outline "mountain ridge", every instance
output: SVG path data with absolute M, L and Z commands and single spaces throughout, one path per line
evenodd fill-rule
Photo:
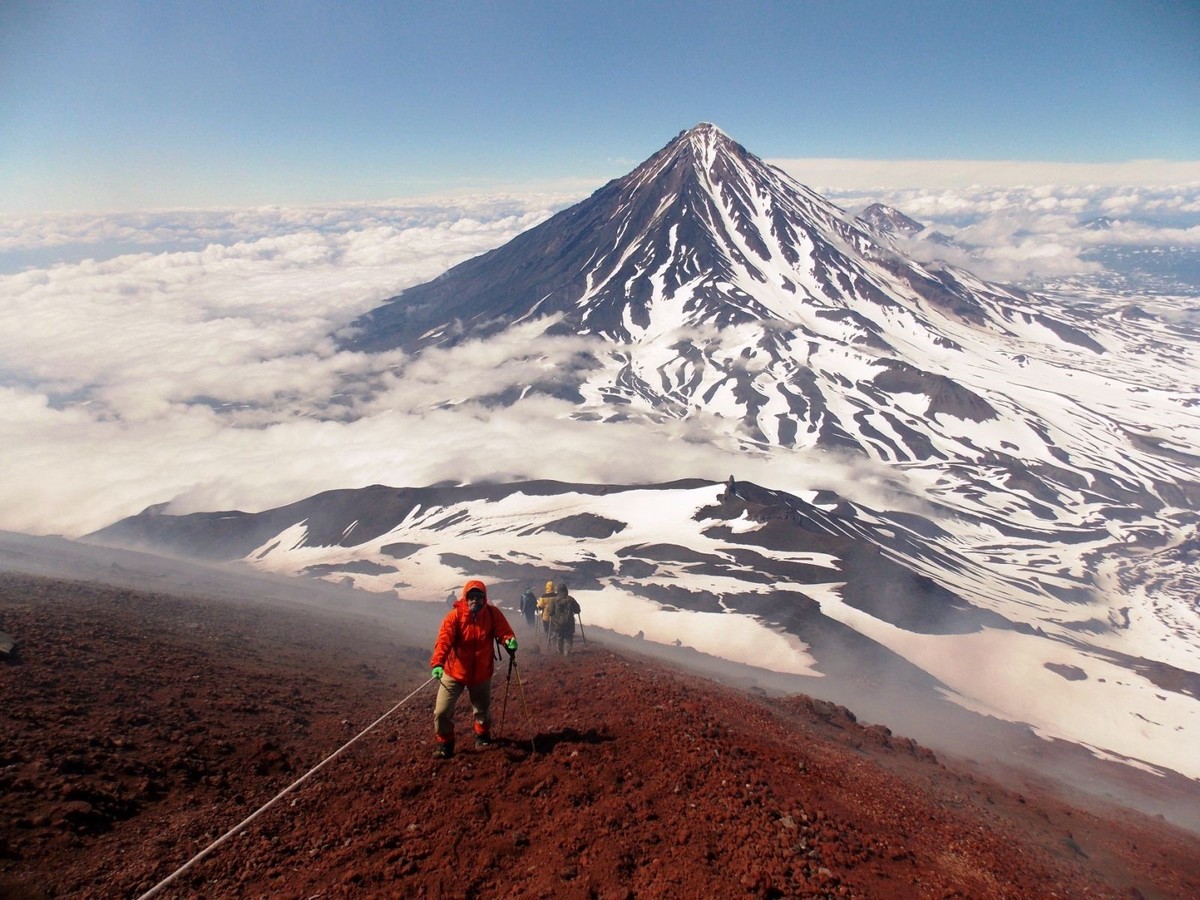
M 1057 708 L 1033 715 L 1040 733 L 1100 748 L 1132 765 L 1188 770 L 1187 732 L 1174 730 L 1195 702 L 1183 662 L 1139 653 L 1121 638 L 1131 624 L 1118 618 L 1099 622 L 1093 601 L 1043 579 L 1041 604 L 1031 607 L 1024 590 L 995 603 L 975 590 L 993 575 L 957 552 L 936 524 L 915 516 L 893 518 L 885 530 L 868 512 L 828 492 L 802 498 L 747 482 L 719 483 L 693 478 L 662 486 L 575 485 L 551 481 L 414 489 L 382 486 L 326 493 L 286 507 L 254 514 L 221 513 L 174 516 L 155 511 L 125 520 L 86 538 L 93 543 L 245 563 L 268 572 L 333 581 L 412 600 L 434 599 L 465 577 L 482 577 L 502 596 L 551 578 L 567 580 L 598 626 L 664 643 L 677 640 L 712 655 L 821 681 L 805 689 L 859 708 L 893 728 L 895 710 L 929 707 L 935 720 L 946 702 L 1020 722 L 1029 716 L 1027 685 L 1038 684 L 1043 706 L 1054 696 Z M 955 657 L 989 646 L 1019 653 L 1002 673 L 980 682 L 974 669 L 953 665 Z M 889 686 L 862 697 L 856 682 L 868 671 Z M 1134 732 L 1111 733 L 1113 716 L 1141 723 Z M 1111 714 L 1094 722 L 1086 697 L 1105 703 Z M 946 572 L 955 573 L 958 590 L 947 588 Z M 915 736 L 936 746 L 936 737 L 923 731 Z

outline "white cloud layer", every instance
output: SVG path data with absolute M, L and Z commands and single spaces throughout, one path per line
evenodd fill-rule
M 648 430 L 630 423 L 589 424 L 570 421 L 571 405 L 542 394 L 529 395 L 503 414 L 473 401 L 482 378 L 496 391 L 534 383 L 552 384 L 589 349 L 577 338 L 537 339 L 518 331 L 504 338 L 410 360 L 399 352 L 366 355 L 339 350 L 328 336 L 390 296 L 510 239 L 572 199 L 493 197 L 438 203 L 48 217 L 0 220 L 0 246 L 15 251 L 62 249 L 72 260 L 0 276 L 0 529 L 77 536 L 161 502 L 177 511 L 270 508 L 329 488 L 526 477 L 635 483 L 691 476 L 724 480 L 733 469 L 734 442 L 694 421 Z M 848 208 L 881 199 L 975 247 L 961 262 L 994 278 L 1079 273 L 1098 265 L 1080 256 L 1101 241 L 1199 246 L 1200 188 L 907 189 L 884 195 L 846 193 L 836 199 Z M 886 476 L 808 458 L 795 465 L 822 465 L 829 487 L 853 496 L 885 488 Z M 1108 232 L 1080 228 L 1092 214 L 1121 218 Z M 757 462 L 737 456 L 738 477 L 755 478 Z M 111 244 L 148 249 L 104 257 L 99 251 Z M 783 475 L 776 459 L 759 480 L 777 483 Z
M 54 261 L 77 261 L 90 256 L 102 259 L 129 252 L 202 249 L 211 244 L 227 245 L 289 235 L 369 233 L 378 228 L 404 232 L 414 228 L 434 228 L 464 221 L 492 223 L 510 218 L 523 218 L 567 205 L 582 196 L 574 193 L 498 193 L 450 198 L 442 197 L 373 203 L 353 203 L 304 207 L 269 206 L 250 208 L 208 209 L 170 209 L 107 213 L 50 213 L 0 216 L 0 261 L 9 258 L 9 268 L 19 268 L 26 257 Z
M 961 188 L 904 188 L 830 191 L 830 197 L 849 211 L 858 212 L 871 203 L 884 201 L 927 227 L 917 238 L 902 245 L 918 259 L 939 259 L 968 268 L 980 276 L 994 280 L 1018 283 L 1097 273 L 1103 269 L 1093 252 L 1102 247 L 1175 247 L 1200 252 L 1200 181 L 1194 184 L 1131 187 L 1086 185 L 1016 187 L 976 186 Z M 954 239 L 951 245 L 936 239 L 938 235 Z

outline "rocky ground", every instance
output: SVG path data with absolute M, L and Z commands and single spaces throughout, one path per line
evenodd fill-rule
M 844 709 L 801 696 L 772 699 L 735 690 L 593 642 L 567 658 L 545 653 L 521 623 L 517 676 L 507 681 L 503 664 L 494 685 L 499 744 L 477 751 L 463 739 L 453 761 L 432 760 L 428 650 L 441 609 L 430 604 L 426 621 L 405 631 L 370 618 L 222 597 L 183 596 L 0 572 L 0 629 L 17 641 L 16 654 L 0 661 L 0 897 L 137 897 L 150 890 L 410 695 L 411 699 L 161 891 L 166 897 L 868 897 L 1200 897 L 1200 858 L 1195 835 L 1142 815 L 1063 795 L 1033 782 L 999 784 L 881 728 L 861 725 Z M 466 702 L 460 705 L 460 736 L 469 731 Z

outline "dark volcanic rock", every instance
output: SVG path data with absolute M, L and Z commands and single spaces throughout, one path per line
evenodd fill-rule
M 1074 681 L 1087 680 L 1087 675 L 1085 671 L 1079 667 L 1072 665 L 1047 662 L 1043 666 L 1068 680 Z
M 400 571 L 394 566 L 378 564 L 368 560 L 358 560 L 344 564 L 319 564 L 308 566 L 303 569 L 303 574 L 316 577 L 340 573 L 354 573 L 375 575 L 393 573 Z
M 921 371 L 910 365 L 896 361 L 882 361 L 885 371 L 872 379 L 875 386 L 889 393 L 905 392 L 922 394 L 928 397 L 929 404 L 925 415 L 932 416 L 946 414 L 973 421 L 980 422 L 997 418 L 996 410 L 981 397 L 946 377 Z
M 583 538 L 606 538 L 624 530 L 626 523 L 615 521 L 592 513 L 582 513 L 550 522 L 543 526 L 544 530 L 572 537 Z

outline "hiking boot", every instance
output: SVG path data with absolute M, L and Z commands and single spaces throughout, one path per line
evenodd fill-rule
M 493 741 L 489 734 L 475 734 L 475 747 L 486 747 L 492 745 Z
M 453 759 L 454 751 L 453 745 L 442 743 L 435 746 L 433 753 L 433 757 L 436 759 Z

